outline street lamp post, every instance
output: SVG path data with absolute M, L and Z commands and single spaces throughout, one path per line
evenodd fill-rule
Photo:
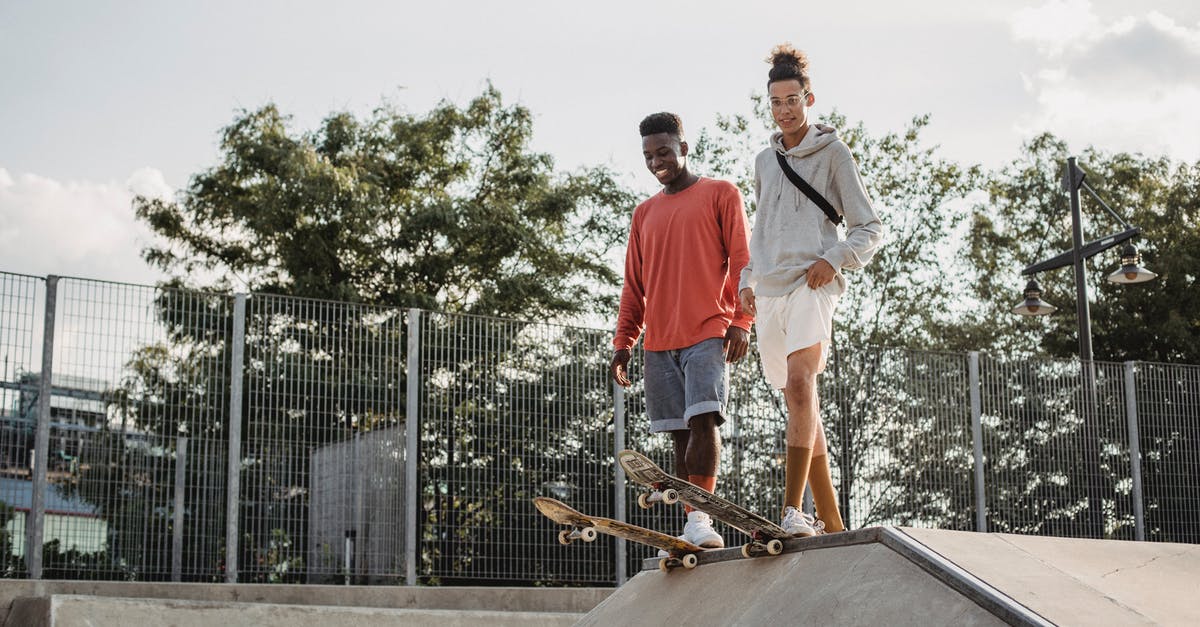
M 1022 276 L 1030 276 L 1045 271 L 1073 265 L 1077 300 L 1076 309 L 1079 333 L 1079 353 L 1081 361 L 1088 362 L 1093 360 L 1090 313 L 1087 292 L 1085 261 L 1098 254 L 1128 241 L 1141 234 L 1141 230 L 1131 225 L 1106 204 L 1086 181 L 1084 172 L 1078 167 L 1075 157 L 1068 157 L 1062 185 L 1069 195 L 1072 217 L 1072 250 L 1049 259 L 1030 265 L 1022 270 Z M 1125 226 L 1125 230 L 1084 244 L 1082 235 L 1080 189 L 1088 192 L 1107 212 Z M 1122 267 L 1107 278 L 1111 282 L 1128 284 L 1145 282 L 1158 276 L 1138 266 L 1140 258 L 1135 248 L 1128 244 L 1122 254 Z M 1025 289 L 1025 301 L 1013 308 L 1013 312 L 1022 315 L 1047 315 L 1057 308 L 1040 300 L 1041 287 L 1031 278 Z
M 1072 219 L 1072 250 L 1052 258 L 1031 265 L 1022 270 L 1022 275 L 1031 277 L 1025 289 L 1025 300 L 1013 309 L 1014 313 L 1025 315 L 1047 315 L 1057 309 L 1041 300 L 1041 288 L 1031 275 L 1044 271 L 1072 265 L 1074 269 L 1080 357 L 1083 380 L 1083 453 L 1087 476 L 1085 481 L 1088 501 L 1088 523 L 1096 537 L 1104 536 L 1103 500 L 1106 493 L 1100 462 L 1100 443 L 1095 384 L 1095 371 L 1091 331 L 1090 310 L 1087 293 L 1085 261 L 1093 256 L 1130 240 L 1140 234 L 1140 229 L 1131 225 L 1108 206 L 1086 182 L 1084 173 L 1078 166 L 1074 157 L 1069 157 L 1063 180 L 1064 189 L 1069 193 Z M 1084 244 L 1082 233 L 1080 189 L 1085 190 L 1110 214 L 1126 227 L 1124 231 Z M 1138 266 L 1140 259 L 1133 245 L 1126 245 L 1122 255 L 1122 267 L 1107 278 L 1114 283 L 1138 283 L 1150 280 L 1158 276 Z

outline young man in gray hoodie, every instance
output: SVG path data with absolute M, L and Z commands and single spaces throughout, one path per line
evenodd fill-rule
M 845 290 L 846 281 L 841 271 L 865 266 L 883 240 L 883 226 L 872 207 L 850 151 L 832 127 L 808 122 L 809 108 L 815 103 L 806 55 L 786 43 L 772 50 L 768 87 L 772 115 L 780 131 L 772 135 L 769 147 L 758 155 L 755 166 L 757 208 L 750 246 L 751 261 L 742 272 L 738 291 L 743 310 L 756 317 L 757 339 L 764 373 L 770 384 L 783 392 L 788 412 L 784 507 L 782 527 L 796 536 L 811 536 L 820 528 L 832 532 L 844 530 L 829 468 L 827 442 L 819 412 L 816 378 L 824 369 L 832 332 L 832 321 L 838 298 Z M 830 205 L 824 209 L 788 177 L 784 163 Z M 811 488 L 820 524 L 800 511 L 806 482 Z M 846 237 L 840 239 L 834 219 L 846 222 Z

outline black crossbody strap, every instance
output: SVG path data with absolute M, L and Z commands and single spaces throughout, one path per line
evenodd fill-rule
M 837 213 L 833 206 L 792 168 L 783 154 L 777 151 L 776 156 L 780 166 L 786 177 L 824 212 L 830 221 L 837 225 L 843 224 L 843 217 Z

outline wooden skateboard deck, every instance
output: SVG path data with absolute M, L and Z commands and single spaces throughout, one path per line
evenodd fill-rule
M 535 497 L 532 502 L 540 512 L 554 522 L 572 527 L 562 530 L 558 535 L 559 544 L 567 545 L 578 539 L 590 542 L 595 540 L 597 532 L 660 549 L 667 552 L 668 556 L 661 559 L 659 563 L 660 569 L 664 571 L 680 566 L 690 569 L 699 564 L 696 554 L 704 551 L 702 547 L 669 535 L 635 525 L 612 519 L 584 514 L 557 500 L 545 497 Z
M 754 541 L 742 547 L 743 556 L 750 557 L 766 554 L 776 555 L 783 551 L 782 540 L 793 537 L 780 526 L 738 505 L 689 482 L 669 474 L 643 454 L 630 450 L 624 450 L 617 455 L 618 461 L 631 481 L 653 488 L 653 492 L 640 494 L 638 501 L 640 507 L 647 508 L 660 501 L 669 504 L 681 501 L 749 535 Z

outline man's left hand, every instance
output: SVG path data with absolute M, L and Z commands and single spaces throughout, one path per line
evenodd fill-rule
M 738 361 L 744 357 L 748 350 L 749 336 L 748 331 L 735 326 L 730 326 L 727 331 L 724 342 L 726 361 L 731 364 Z
M 814 290 L 818 289 L 830 283 L 836 276 L 836 272 L 828 261 L 824 259 L 818 259 L 807 271 L 806 278 L 808 287 Z

